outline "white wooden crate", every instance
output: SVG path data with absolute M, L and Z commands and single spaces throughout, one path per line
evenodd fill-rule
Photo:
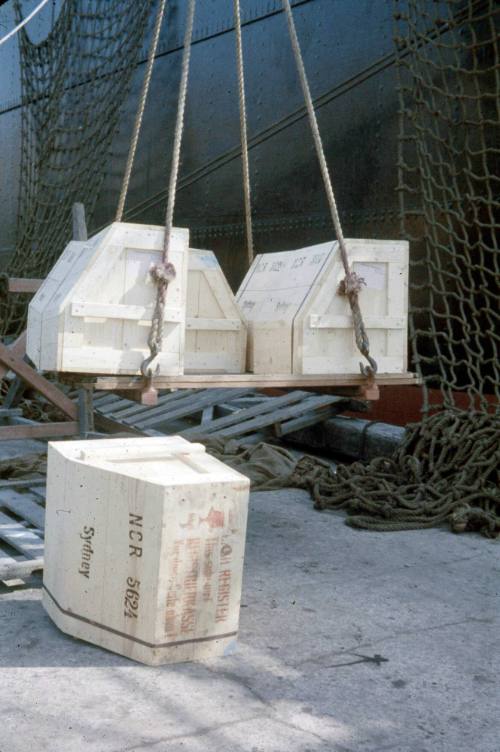
M 248 368 L 252 373 L 285 374 L 359 374 L 359 364 L 363 359 L 356 346 L 348 298 L 338 294 L 338 285 L 345 276 L 337 241 L 292 251 L 262 254 L 256 257 L 237 294 L 237 301 L 248 324 Z M 370 342 L 370 352 L 377 362 L 380 374 L 405 373 L 407 368 L 408 245 L 405 241 L 347 239 L 346 243 L 352 268 L 366 283 L 359 295 L 359 301 Z
M 244 373 L 246 365 L 246 352 L 247 332 L 245 323 L 230 287 L 214 254 L 205 250 L 190 249 L 187 293 L 185 355 L 185 371 L 189 373 Z
M 61 442 L 49 444 L 48 464 L 43 605 L 53 620 L 65 632 L 131 658 L 152 665 L 220 656 L 232 648 L 238 628 L 249 488 L 249 480 L 206 453 L 204 447 L 177 437 Z
M 147 343 L 156 293 L 156 287 L 149 272 L 152 265 L 160 261 L 164 236 L 164 227 L 124 223 L 114 223 L 87 241 L 71 241 L 30 303 L 28 318 L 27 353 L 38 368 L 48 371 L 114 374 L 137 374 L 144 357 L 150 353 Z M 170 252 L 177 274 L 168 291 L 162 352 L 156 361 L 164 375 L 183 374 L 183 366 L 189 234 L 187 230 L 174 228 Z

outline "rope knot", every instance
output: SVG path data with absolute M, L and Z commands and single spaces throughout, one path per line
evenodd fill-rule
M 167 285 L 175 279 L 176 275 L 176 271 L 174 265 L 170 262 L 161 262 L 156 264 L 151 268 L 150 273 L 153 279 L 157 285 Z
M 365 279 L 357 275 L 356 272 L 349 271 L 343 280 L 339 283 L 338 290 L 339 294 L 349 296 L 358 294 L 366 283 Z

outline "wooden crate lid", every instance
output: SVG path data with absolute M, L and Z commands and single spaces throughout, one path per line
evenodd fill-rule
M 70 461 L 98 469 L 164 486 L 173 486 L 181 484 L 209 484 L 213 482 L 237 482 L 249 485 L 248 479 L 207 453 L 203 445 L 192 443 L 179 436 L 120 439 L 49 442 L 49 472 L 51 454 L 55 452 Z

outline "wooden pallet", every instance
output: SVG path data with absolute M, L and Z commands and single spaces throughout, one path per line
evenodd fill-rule
M 231 390 L 217 388 L 204 390 L 181 390 L 160 396 L 157 407 L 149 408 L 122 397 L 104 392 L 97 394 L 94 401 L 97 428 L 112 430 L 126 430 L 145 435 L 154 435 L 160 433 L 177 433 L 191 440 L 201 440 L 214 437 L 225 438 L 259 437 L 267 435 L 282 437 L 300 429 L 319 423 L 338 413 L 355 407 L 363 409 L 364 405 L 353 402 L 350 398 L 333 395 L 315 395 L 299 390 L 277 397 L 269 397 L 249 389 Z
M 43 534 L 44 528 L 45 476 L 37 475 L 27 479 L 0 480 L 0 581 L 10 584 L 28 576 L 33 572 L 43 568 L 43 557 L 44 547 Z

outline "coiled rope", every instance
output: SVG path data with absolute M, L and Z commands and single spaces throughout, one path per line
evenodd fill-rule
M 447 523 L 453 532 L 476 530 L 489 538 L 500 535 L 500 416 L 452 409 L 426 417 L 420 424 L 409 426 L 404 441 L 391 458 L 377 458 L 366 464 L 360 462 L 338 466 L 336 472 L 307 455 L 299 461 L 289 481 L 290 485 L 306 488 L 310 491 L 317 509 L 344 510 L 348 512 L 346 523 L 354 527 L 377 531 L 426 529 Z

